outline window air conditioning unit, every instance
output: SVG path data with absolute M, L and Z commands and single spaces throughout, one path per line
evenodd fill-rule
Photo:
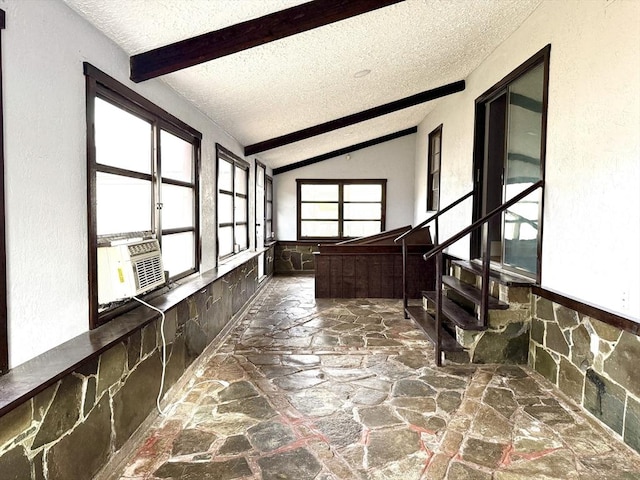
M 98 303 L 102 305 L 136 296 L 166 283 L 160 248 L 157 240 L 151 239 L 130 243 L 100 247 L 98 249 Z

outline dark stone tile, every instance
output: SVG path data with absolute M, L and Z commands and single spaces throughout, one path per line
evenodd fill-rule
M 547 323 L 546 346 L 553 351 L 565 356 L 569 355 L 569 347 L 563 334 L 558 324 L 554 323 Z
M 627 405 L 625 418 L 624 441 L 635 450 L 640 453 L 640 403 L 629 396 L 627 399 Z
M 498 443 L 489 442 L 473 438 L 468 438 L 465 442 L 461 455 L 463 460 L 490 468 L 495 468 L 499 465 L 507 445 Z
M 561 391 L 568 396 L 580 406 L 582 403 L 584 380 L 584 373 L 564 358 L 561 357 L 558 375 L 558 386 Z
M 44 450 L 41 450 L 36 456 L 32 458 L 31 462 L 33 465 L 33 480 L 46 480 L 44 469 Z
M 236 413 L 241 413 L 256 419 L 265 420 L 273 417 L 276 413 L 267 401 L 267 400 L 261 397 L 251 397 L 251 398 L 235 401 L 219 405 L 217 411 L 220 414 L 231 412 Z
M 61 381 L 52 403 L 45 416 L 33 443 L 32 449 L 37 448 L 59 438 L 73 427 L 80 417 L 80 411 L 82 400 L 82 380 L 72 375 L 67 375 Z
M 640 397 L 640 369 L 637 364 L 640 357 L 640 337 L 624 331 L 619 341 L 612 352 L 604 363 L 604 371 L 612 379 L 637 397 Z
M 535 313 L 536 317 L 542 320 L 555 321 L 554 311 L 553 307 L 553 303 L 549 300 L 541 297 L 537 297 L 536 304 L 536 309 Z
M 351 415 L 343 412 L 339 412 L 334 415 L 317 420 L 315 423 L 316 428 L 334 445 L 338 447 L 344 447 L 359 441 L 362 433 L 362 425 L 354 420 Z
M 419 377 L 419 380 L 422 380 L 430 386 L 438 390 L 444 389 L 449 390 L 461 390 L 465 389 L 468 383 L 466 379 L 457 377 L 446 376 L 430 374 Z
M 86 389 L 84 399 L 83 407 L 83 411 L 85 414 L 91 410 L 95 404 L 96 400 L 96 394 L 97 382 L 96 378 L 92 376 L 92 377 L 87 378 L 86 383 Z
M 89 376 L 94 375 L 97 373 L 99 357 L 95 357 L 85 361 L 82 365 L 75 370 L 75 372 L 81 375 L 85 376 Z
M 184 429 L 180 433 L 173 443 L 172 450 L 172 455 L 175 456 L 198 453 L 203 452 L 207 452 L 212 444 L 216 439 L 216 435 L 196 429 Z
M 274 421 L 263 422 L 250 428 L 247 432 L 249 438 L 252 444 L 260 451 L 271 451 L 282 447 L 295 440 L 295 436 L 289 427 Z
M 558 304 L 556 311 L 556 318 L 559 326 L 563 329 L 571 328 L 575 327 L 579 324 L 580 320 L 576 311 L 568 308 Z
M 462 397 L 460 393 L 455 391 L 441 391 L 436 398 L 437 408 L 451 415 L 457 410 L 461 403 Z
M 589 322 L 600 339 L 607 341 L 612 342 L 618 341 L 622 332 L 619 328 L 589 317 L 588 320 Z
M 255 389 L 251 383 L 246 381 L 239 381 L 231 384 L 219 392 L 218 395 L 220 402 L 226 402 L 230 401 L 258 396 L 259 394 Z
M 47 455 L 48 480 L 90 480 L 105 463 L 111 452 L 111 414 L 109 406 L 109 398 L 105 395 L 94 408 L 84 422 L 78 425 L 70 434 L 66 435 L 58 442 L 51 447 Z
M 0 475 L 3 480 L 25 480 L 31 478 L 31 465 L 23 447 L 21 446 L 17 446 L 0 456 Z
M 577 328 L 573 329 L 571 337 L 572 341 L 571 362 L 575 365 L 584 370 L 593 364 L 593 354 L 590 347 L 591 338 L 589 333 L 584 325 L 579 325 Z
M 519 366 L 515 365 L 499 365 L 496 369 L 496 374 L 510 379 L 517 379 L 528 378 L 528 374 Z
M 418 451 L 421 445 L 420 436 L 417 432 L 405 429 L 393 430 L 384 429 L 372 431 L 369 436 L 369 441 L 367 447 L 368 452 L 369 466 L 375 468 L 382 467 L 391 462 L 397 461 Z
M 502 332 L 494 332 L 488 331 L 483 334 L 477 344 L 473 354 L 473 363 L 509 363 L 522 364 L 526 363 L 528 355 L 529 334 L 527 325 L 522 323 L 512 323 Z
M 417 380 L 399 380 L 394 385 L 392 391 L 392 397 L 425 397 L 434 396 L 436 392 L 424 382 Z
M 531 339 L 541 345 L 543 345 L 546 322 L 540 320 L 534 317 L 531 324 Z
M 139 362 L 140 358 L 142 339 L 142 335 L 140 330 L 138 330 L 126 339 L 126 345 L 127 351 L 128 369 L 130 370 Z
M 19 434 L 28 429 L 32 422 L 32 400 L 27 401 L 0 417 L 0 445 L 4 445 L 4 444 L 18 436 Z
M 138 365 L 136 369 L 129 375 L 124 384 L 113 397 L 115 445 L 118 450 L 129 438 L 155 406 L 156 400 L 160 385 L 161 364 L 157 350 L 152 356 L 148 357 Z
M 558 367 L 555 361 L 551 355 L 544 349 L 540 347 L 536 347 L 535 354 L 535 370 L 542 375 L 551 382 L 555 384 L 557 380 L 557 373 Z
M 485 392 L 483 402 L 484 403 L 489 406 L 508 419 L 511 417 L 518 407 L 518 402 L 516 402 L 513 392 L 510 390 L 500 388 L 488 387 Z
M 615 384 L 606 378 L 596 373 L 593 369 L 589 369 L 586 374 L 584 394 L 584 407 L 596 417 L 611 428 L 617 433 L 622 434 L 623 421 L 624 417 L 624 409 L 626 393 L 623 388 Z
M 126 350 L 123 343 L 119 343 L 105 352 L 100 357 L 98 376 L 98 385 L 97 387 L 98 397 L 100 397 L 104 391 L 114 384 L 120 381 L 125 371 L 125 366 L 127 365 Z
M 574 422 L 573 417 L 560 405 L 553 406 L 547 405 L 535 405 L 533 406 L 528 406 L 524 407 L 524 411 L 533 417 L 550 426 L 561 424 L 569 424 Z
M 33 418 L 37 421 L 41 421 L 46 413 L 53 399 L 56 392 L 56 384 L 50 386 L 43 391 L 37 394 L 33 399 Z M 4 431 L 0 427 L 0 432 Z M 0 434 L 0 440 L 2 437 L 1 433 Z
M 453 461 L 450 466 L 447 474 L 449 478 L 457 480 L 492 480 L 492 475 L 471 467 L 462 463 Z
M 402 420 L 397 417 L 389 407 L 385 406 L 375 406 L 377 407 L 362 408 L 358 410 L 360 421 L 368 428 L 373 428 L 396 425 L 402 423 Z
M 167 478 L 183 480 L 230 480 L 249 476 L 253 473 L 245 458 L 241 457 L 225 461 L 211 462 L 167 462 L 157 469 L 153 474 L 156 478 Z
M 246 451 L 251 450 L 252 447 L 249 441 L 245 435 L 237 435 L 228 437 L 220 448 L 218 452 L 219 455 L 232 455 L 241 453 Z
M 156 323 L 155 321 L 145 326 L 142 330 L 142 355 L 145 356 L 149 354 L 157 348 L 157 336 Z
M 281 480 L 285 479 L 298 480 L 311 480 L 315 479 L 322 467 L 316 458 L 307 450 L 303 448 L 299 448 L 294 450 L 266 457 L 263 457 L 258 460 L 258 464 L 262 472 L 262 480 Z

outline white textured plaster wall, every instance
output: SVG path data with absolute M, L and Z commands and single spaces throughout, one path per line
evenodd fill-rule
M 387 199 L 386 228 L 391 229 L 411 224 L 414 181 L 414 167 L 413 163 L 416 135 L 412 134 L 394 140 L 353 152 L 348 160 L 343 155 L 312 165 L 274 176 L 275 230 L 277 240 L 297 240 L 296 179 L 310 178 L 319 179 L 387 179 Z
M 443 122 L 442 169 L 442 205 L 446 205 L 472 188 L 473 101 L 545 45 L 551 44 L 542 274 L 542 286 L 595 305 L 640 319 L 640 92 L 640 27 L 640 2 L 629 0 L 603 1 L 545 1 L 508 40 L 502 44 L 468 77 L 466 91 L 440 100 L 436 108 L 419 126 L 416 156 L 416 194 L 414 213 L 416 221 L 425 219 L 426 137 L 433 128 Z M 471 203 L 467 202 L 445 230 L 451 233 L 471 220 Z M 451 248 L 452 254 L 468 258 L 469 248 L 467 240 Z
M 215 267 L 215 141 L 241 155 L 241 147 L 194 107 L 157 79 L 137 85 L 128 81 L 128 56 L 61 2 L 52 0 L 4 0 L 0 5 L 6 12 L 6 28 L 2 33 L 2 48 L 4 103 L 6 214 L 9 346 L 11 368 L 87 330 L 88 324 L 85 88 L 82 61 L 89 62 L 203 133 L 202 152 L 201 213 L 203 250 L 202 269 Z

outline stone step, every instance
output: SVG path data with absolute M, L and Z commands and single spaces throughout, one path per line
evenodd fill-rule
M 442 313 L 453 323 L 464 330 L 483 331 L 487 329 L 487 326 L 482 323 L 475 315 L 471 314 L 465 310 L 459 305 L 444 295 L 442 297 Z M 423 292 L 423 297 L 431 303 L 435 310 L 437 292 L 433 291 L 428 292 Z
M 442 278 L 443 283 L 455 291 L 464 298 L 477 305 L 481 305 L 481 290 L 452 276 L 444 275 Z M 489 309 L 506 309 L 510 308 L 508 304 L 499 300 L 494 297 L 489 296 Z
M 435 319 L 421 306 L 408 306 L 406 309 L 406 313 L 420 326 L 425 333 L 428 339 L 435 345 L 437 341 L 435 323 Z M 458 352 L 464 350 L 462 346 L 443 328 L 441 328 L 441 350 L 445 352 Z

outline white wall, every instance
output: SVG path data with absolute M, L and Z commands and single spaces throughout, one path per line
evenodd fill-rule
M 6 12 L 6 29 L 2 34 L 4 106 L 7 263 L 10 367 L 15 366 L 65 341 L 88 329 L 85 82 L 81 62 L 87 61 L 141 94 L 202 133 L 202 232 L 203 270 L 215 267 L 215 212 L 214 207 L 215 141 L 240 155 L 242 150 L 237 143 L 185 100 L 177 95 L 160 80 L 153 80 L 137 85 L 128 81 L 128 56 L 61 2 L 50 0 L 4 0 L 0 5 Z
M 416 155 L 416 194 L 414 213 L 416 222 L 425 218 L 426 137 L 433 128 L 443 122 L 442 169 L 442 205 L 446 205 L 473 187 L 471 178 L 474 116 L 474 100 L 545 45 L 551 44 L 542 271 L 542 286 L 593 304 L 640 319 L 640 88 L 640 2 L 630 0 L 544 2 L 509 39 L 500 46 L 468 77 L 466 91 L 443 99 L 419 127 Z M 471 202 L 467 203 L 454 217 L 448 233 L 452 233 L 471 220 Z M 468 241 L 459 243 L 450 250 L 452 254 L 468 258 Z
M 411 224 L 413 219 L 412 208 L 413 196 L 414 156 L 416 135 L 412 134 L 394 140 L 353 152 L 348 160 L 344 155 L 274 176 L 274 201 L 275 217 L 274 224 L 277 240 L 297 240 L 297 218 L 296 179 L 387 179 L 387 198 L 386 229 L 391 229 Z

